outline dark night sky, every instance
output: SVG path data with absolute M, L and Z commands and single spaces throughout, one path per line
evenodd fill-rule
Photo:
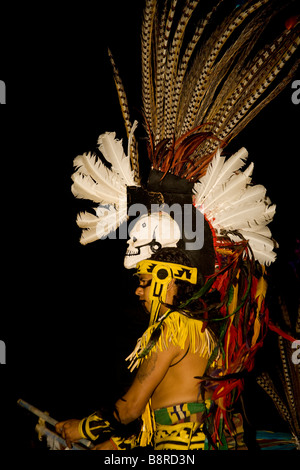
M 132 350 L 136 338 L 143 330 L 145 319 L 135 304 L 133 278 L 122 266 L 126 242 L 114 240 L 99 241 L 85 247 L 79 244 L 80 232 L 75 223 L 76 213 L 91 206 L 74 199 L 70 191 L 73 159 L 80 153 L 95 149 L 99 133 L 116 130 L 118 138 L 125 135 L 109 63 L 105 49 L 110 46 L 120 69 L 135 118 L 139 119 L 139 73 L 138 69 L 139 27 L 143 1 L 111 3 L 96 9 L 93 2 L 80 3 L 67 11 L 54 4 L 38 14 L 39 19 L 33 20 L 34 11 L 27 5 L 18 13 L 32 19 L 24 23 L 9 16 L 12 26 L 4 37 L 7 46 L 0 78 L 7 83 L 7 107 L 1 108 L 2 180 L 2 268 L 5 278 L 2 282 L 2 308 L 0 338 L 5 341 L 7 349 L 7 365 L 1 367 L 1 407 L 8 417 L 8 429 L 13 429 L 15 421 L 25 437 L 23 447 L 28 446 L 35 423 L 14 405 L 20 397 L 58 418 L 80 417 L 96 409 L 98 401 L 110 398 L 129 379 L 122 360 Z M 292 89 L 290 84 L 279 98 L 269 105 L 227 149 L 234 152 L 244 145 L 249 152 L 249 160 L 255 161 L 254 182 L 266 185 L 271 201 L 277 204 L 277 216 L 271 227 L 274 237 L 281 244 L 277 262 L 272 269 L 272 292 L 281 289 L 286 292 L 291 288 L 289 263 L 293 258 L 296 239 L 299 235 L 299 129 L 300 107 L 291 102 Z M 122 21 L 128 9 L 131 14 Z

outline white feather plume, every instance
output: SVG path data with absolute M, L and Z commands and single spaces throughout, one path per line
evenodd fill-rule
M 72 176 L 73 184 L 71 188 L 73 194 L 76 198 L 87 199 L 91 200 L 98 203 L 107 204 L 119 204 L 120 197 L 127 197 L 126 196 L 126 188 L 124 185 L 124 193 L 120 196 L 117 192 L 114 194 L 107 192 L 106 187 L 98 184 L 89 176 L 83 174 L 79 172 L 75 172 Z
M 91 228 L 85 229 L 82 232 L 80 240 L 80 242 L 82 245 L 86 245 L 95 241 L 99 239 L 98 235 L 97 234 L 96 227 Z
M 222 227 L 227 230 L 249 229 L 257 232 L 257 228 L 263 225 L 266 225 L 271 222 L 274 216 L 276 209 L 275 204 L 269 207 L 263 202 L 259 202 L 252 205 L 244 206 L 240 206 L 234 211 L 224 211 L 223 216 L 216 217 L 215 222 L 216 226 Z
M 214 214 L 214 223 L 217 228 L 229 230 L 238 230 L 241 228 L 249 228 L 253 226 L 253 224 L 256 226 L 260 224 L 257 221 L 261 216 L 264 212 L 265 208 L 264 202 L 258 202 L 258 204 L 242 206 L 244 205 L 239 205 L 233 209 L 230 207 L 219 214 Z
M 262 251 L 255 249 L 253 249 L 253 253 L 255 258 L 260 264 L 264 264 L 268 266 L 276 260 L 276 254 L 273 250 L 267 251 Z M 251 247 L 251 242 L 250 245 Z
M 98 223 L 96 228 L 96 232 L 99 239 L 106 238 L 111 233 L 116 231 L 119 226 L 125 221 L 127 220 L 127 206 L 126 202 L 123 206 L 117 209 L 112 205 L 107 206 L 103 207 L 104 206 L 99 206 L 96 210 L 97 215 L 98 219 Z
M 76 219 L 77 224 L 80 228 L 84 228 L 84 229 L 88 228 L 92 228 L 96 227 L 96 226 L 99 221 L 98 217 L 88 212 L 80 212 L 77 216 L 77 221 Z
M 264 201 L 266 197 L 266 188 L 262 185 L 249 186 L 250 186 L 246 187 L 240 197 L 240 198 L 237 199 L 228 203 L 229 204 L 231 209 L 239 205 L 244 205 L 244 206 L 259 202 Z
M 221 172 L 226 157 L 221 157 L 220 150 L 218 148 L 217 152 L 208 168 L 206 173 L 200 181 L 196 183 L 194 187 L 194 191 L 196 195 L 195 201 L 196 205 L 201 205 L 214 187 L 215 183 Z
M 225 233 L 235 242 L 242 238 L 247 239 L 256 259 L 263 264 L 269 264 L 275 260 L 276 256 L 273 250 L 276 244 L 272 238 L 271 232 L 267 225 L 274 217 L 276 206 L 271 204 L 270 199 L 266 197 L 266 188 L 261 185 L 251 185 L 251 177 L 253 170 L 253 162 L 246 170 L 241 171 L 242 166 L 244 165 L 248 155 L 247 150 L 243 148 L 226 161 L 219 151 L 212 161 L 205 176 L 194 186 L 195 204 L 205 215 L 219 235 Z
M 244 191 L 246 186 L 251 182 L 250 176 L 253 170 L 253 164 L 250 164 L 246 171 L 238 174 L 233 174 L 227 181 L 222 179 L 210 193 L 208 197 L 205 200 L 203 206 L 206 212 L 211 210 L 211 207 L 215 207 L 218 205 L 219 208 L 223 208 L 225 204 L 227 206 L 230 201 L 234 201 L 241 197 Z
M 116 174 L 108 169 L 100 160 L 98 157 L 90 152 L 87 154 L 85 153 L 82 155 L 77 156 L 74 160 L 74 165 L 79 173 L 89 176 L 93 178 L 97 184 L 101 185 L 102 189 L 106 191 L 109 194 L 115 196 L 118 194 L 123 197 L 125 189 L 124 184 Z
M 135 186 L 133 171 L 131 169 L 130 158 L 125 155 L 122 143 L 122 141 L 115 138 L 116 135 L 115 132 L 107 132 L 99 136 L 98 140 L 99 148 L 104 157 L 112 166 L 112 170 L 117 173 L 126 185 L 131 186 Z
M 123 222 L 127 220 L 127 207 L 126 202 L 117 208 L 113 205 L 99 206 L 95 209 L 96 215 L 86 212 L 79 213 L 77 217 L 77 225 L 83 229 L 80 241 L 81 244 L 85 245 L 94 241 L 108 237 L 111 233 L 116 231 Z
M 197 183 L 194 189 L 197 195 L 196 198 L 196 205 L 200 205 L 204 204 L 205 200 L 210 196 L 212 191 L 216 192 L 215 191 L 218 186 L 227 182 L 232 175 L 237 171 L 244 165 L 246 160 L 248 156 L 248 152 L 245 148 L 241 148 L 237 153 L 233 155 L 230 159 L 225 162 L 225 157 L 221 157 L 220 149 L 218 149 L 216 154 L 208 168 L 206 173 L 204 177 Z
M 231 178 L 233 174 L 234 174 L 238 171 L 244 166 L 246 161 L 248 157 L 248 152 L 243 146 L 240 150 L 233 155 L 224 163 L 221 174 L 220 173 L 219 177 L 216 182 L 217 186 L 220 182 L 225 181 Z
M 121 224 L 127 219 L 127 185 L 136 186 L 130 164 L 130 158 L 125 155 L 122 145 L 122 141 L 115 139 L 115 133 L 107 133 L 100 135 L 98 140 L 99 148 L 106 160 L 112 165 L 110 169 L 94 154 L 90 152 L 79 155 L 74 159 L 74 166 L 76 170 L 72 176 L 73 184 L 71 190 L 74 196 L 78 198 L 87 199 L 102 204 L 95 209 L 96 215 L 86 212 L 82 212 L 78 214 L 77 221 L 78 226 L 83 229 L 82 235 L 80 241 L 84 245 L 105 237 L 116 231 Z M 133 136 L 137 123 L 135 123 L 131 132 L 129 146 Z
M 244 237 L 246 239 L 250 241 L 252 249 L 260 250 L 264 252 L 267 251 L 267 252 L 273 250 L 275 244 L 273 240 L 261 234 L 250 231 L 241 230 L 240 232 Z

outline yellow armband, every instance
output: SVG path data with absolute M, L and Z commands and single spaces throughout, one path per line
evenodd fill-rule
M 120 436 L 120 438 L 127 438 L 138 432 L 140 428 L 139 422 L 137 420 L 126 425 L 125 425 L 116 419 L 113 412 L 110 413 L 106 412 L 98 411 L 80 421 L 78 429 L 82 437 L 94 441 L 98 438 L 102 440 L 108 440 L 114 435 Z
M 93 441 L 97 439 L 101 436 L 101 437 L 109 439 L 115 430 L 109 421 L 107 421 L 100 416 L 98 412 L 96 412 L 80 421 L 79 426 L 79 431 L 82 437 L 89 439 Z

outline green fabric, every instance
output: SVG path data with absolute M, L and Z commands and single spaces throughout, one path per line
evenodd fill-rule
M 155 419 L 156 423 L 163 425 L 171 425 L 177 422 L 183 421 L 193 414 L 200 413 L 204 413 L 206 410 L 206 406 L 205 402 L 201 402 L 195 403 L 182 404 L 164 408 L 159 409 L 154 411 Z

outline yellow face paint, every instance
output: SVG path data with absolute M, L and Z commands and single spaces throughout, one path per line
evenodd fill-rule
M 152 280 L 150 288 L 149 298 L 151 302 L 150 317 L 150 325 L 154 323 L 157 319 L 161 304 L 166 301 L 167 289 L 169 284 L 172 279 L 176 279 L 195 284 L 197 283 L 197 268 L 185 266 L 179 264 L 160 261 L 148 260 L 144 260 L 137 264 L 137 275 L 147 274 L 152 276 Z

